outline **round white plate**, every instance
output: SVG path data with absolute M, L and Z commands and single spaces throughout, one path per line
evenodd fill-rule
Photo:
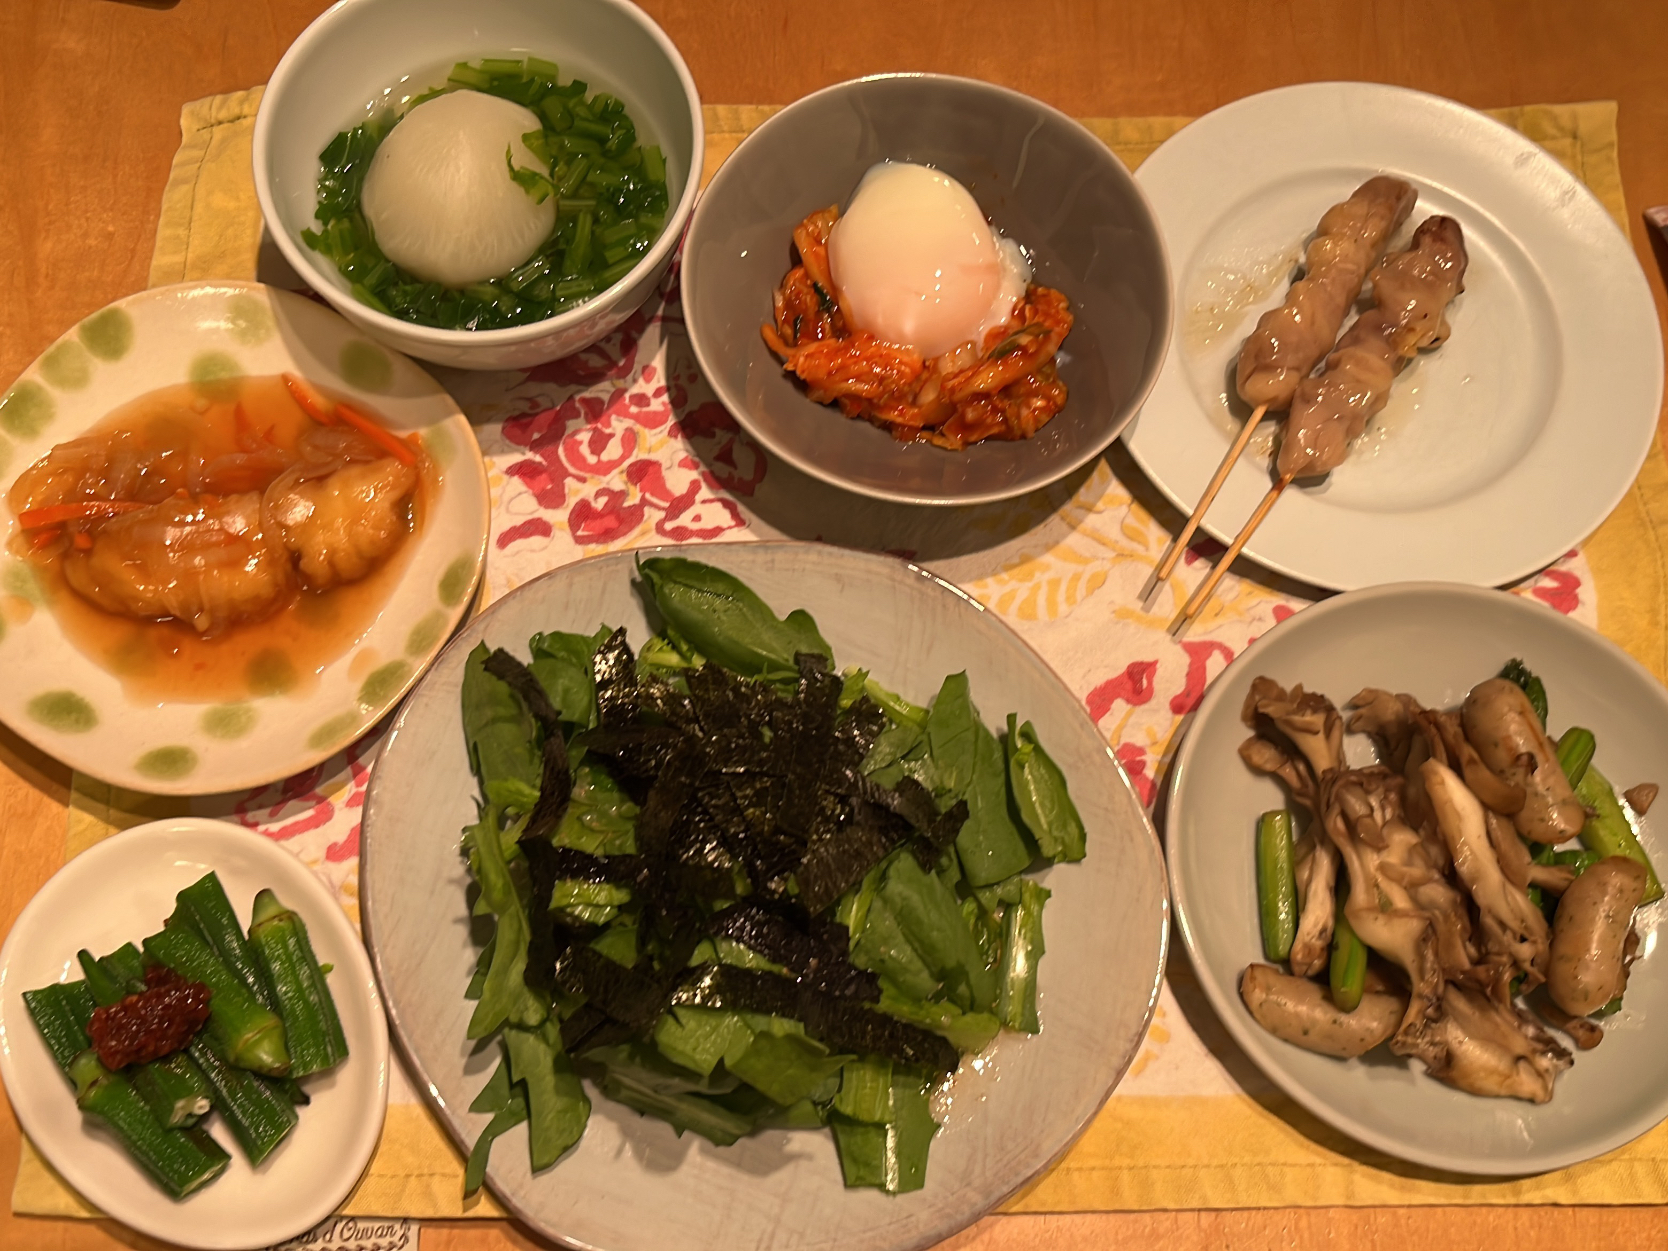
M 19 916 L 0 952 L 0 1075 L 24 1132 L 63 1179 L 100 1210 L 146 1235 L 187 1247 L 228 1250 L 271 1246 L 308 1230 L 335 1209 L 356 1183 L 378 1142 L 386 1107 L 388 1068 L 387 1028 L 371 966 L 355 931 L 325 885 L 293 856 L 261 835 L 224 822 L 181 817 L 147 824 L 115 835 L 71 860 L 41 888 Z M 69 1084 L 37 1032 L 21 998 L 24 991 L 82 976 L 75 955 L 82 947 L 101 955 L 155 932 L 175 907 L 175 894 L 211 870 L 217 873 L 242 924 L 247 927 L 254 894 L 268 887 L 303 918 L 320 964 L 334 964 L 328 979 L 349 1046 L 350 1057 L 334 1071 L 302 1080 L 311 1100 L 288 1139 L 257 1169 L 252 1169 L 217 1116 L 203 1122 L 232 1157 L 225 1173 L 181 1202 L 172 1199 L 152 1182 L 111 1135 L 86 1125 Z
M 1153 393 L 1123 438 L 1139 465 L 1181 510 L 1191 511 L 1246 415 L 1230 378 L 1240 345 L 1263 311 L 1284 301 L 1289 278 L 1322 213 L 1372 174 L 1389 173 L 1412 183 L 1420 198 L 1393 249 L 1427 216 L 1446 213 L 1461 222 L 1470 257 L 1464 292 L 1451 307 L 1452 338 L 1408 366 L 1349 460 L 1317 485 L 1290 488 L 1244 550 L 1266 567 L 1324 587 L 1343 589 L 1423 577 L 1492 586 L 1514 581 L 1554 561 L 1592 532 L 1628 490 L 1653 438 L 1664 384 L 1661 343 L 1649 289 L 1628 240 L 1599 201 L 1543 148 L 1509 128 L 1457 103 L 1398 87 L 1318 82 L 1245 98 L 1193 122 L 1160 147 L 1136 172 L 1166 235 L 1175 286 L 1171 350 Z M 1269 486 L 1269 435 L 1259 431 L 1207 515 L 1204 528 L 1225 542 L 1235 534 Z
M 1270 1035 L 1250 1017 L 1237 992 L 1240 975 L 1262 956 L 1254 870 L 1254 824 L 1260 812 L 1289 805 L 1280 785 L 1243 765 L 1236 748 L 1250 733 L 1238 715 L 1252 680 L 1260 675 L 1321 692 L 1340 706 L 1366 685 L 1412 694 L 1428 707 L 1456 707 L 1471 687 L 1517 656 L 1545 681 L 1552 732 L 1582 724 L 1597 736 L 1596 763 L 1618 788 L 1668 779 L 1668 694 L 1650 674 L 1603 637 L 1532 601 L 1492 590 L 1426 582 L 1349 593 L 1304 610 L 1260 638 L 1213 683 L 1178 754 L 1169 797 L 1166 838 L 1178 929 L 1206 994 L 1238 1044 L 1276 1084 L 1311 1113 L 1371 1147 L 1420 1164 L 1464 1174 L 1515 1175 L 1564 1167 L 1627 1143 L 1668 1116 L 1668 965 L 1655 952 L 1665 904 L 1648 905 L 1638 915 L 1643 957 L 1633 967 L 1622 1011 L 1605 1020 L 1602 1046 L 1576 1055 L 1547 1104 L 1472 1096 L 1430 1079 L 1419 1063 L 1392 1056 L 1385 1047 L 1348 1062 L 1305 1051 Z M 1641 840 L 1657 866 L 1668 864 L 1659 817 L 1645 820 Z M 1365 736 L 1346 735 L 1346 759 L 1364 764 L 1373 754 Z
M 1067 778 L 1090 835 L 1086 860 L 1047 869 L 1046 954 L 1040 965 L 1040 1035 L 1002 1034 L 980 1058 L 965 1060 L 936 1112 L 944 1126 L 933 1142 L 923 1191 L 899 1196 L 845 1188 L 828 1131 L 762 1132 L 723 1149 L 590 1092 L 593 1111 L 582 1141 L 547 1172 L 530 1174 L 525 1130 L 512 1130 L 495 1144 L 486 1180 L 505 1205 L 540 1232 L 570 1245 L 609 1251 L 799 1251 L 897 1251 L 935 1244 L 997 1205 L 1061 1155 L 1098 1110 L 1139 1046 L 1154 1008 L 1165 953 L 1167 916 L 1162 863 L 1151 825 L 1082 705 L 1014 633 L 959 590 L 899 560 L 815 544 L 747 543 L 704 546 L 696 556 L 740 577 L 780 614 L 802 607 L 812 614 L 840 664 L 865 667 L 881 684 L 925 705 L 948 673 L 967 670 L 974 701 L 992 728 L 1012 709 L 1029 720 Z M 362 826 L 361 913 L 395 1034 L 459 1148 L 467 1150 L 490 1118 L 466 1110 L 498 1061 L 499 1047 L 473 1044 L 464 1037 L 471 1006 L 462 996 L 476 963 L 458 834 L 475 816 L 476 785 L 467 761 L 458 707 L 466 654 L 481 640 L 522 655 L 533 632 L 625 625 L 635 648 L 649 636 L 633 562 L 646 551 L 593 557 L 527 583 L 466 625 L 401 711 L 373 773 Z
M 78 770 L 117 784 L 157 794 L 198 794 L 260 786 L 308 768 L 352 741 L 396 703 L 438 652 L 468 607 L 485 560 L 490 508 L 485 469 L 469 423 L 450 396 L 414 363 L 367 340 L 335 313 L 301 296 L 252 282 L 213 282 L 157 288 L 128 297 L 83 320 L 37 359 L 0 399 L 0 721 Z M 119 405 L 166 385 L 295 371 L 379 412 L 397 432 L 418 434 L 439 471 L 439 486 L 400 579 L 369 628 L 300 695 L 279 695 L 226 704 L 143 702 L 126 694 L 119 679 L 68 641 L 27 564 L 9 551 L 17 522 L 3 500 L 18 475 L 59 443 L 78 437 Z

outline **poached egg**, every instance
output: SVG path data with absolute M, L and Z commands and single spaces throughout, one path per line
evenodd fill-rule
M 827 244 L 831 273 L 850 324 L 885 341 L 915 349 L 927 360 L 971 343 L 980 348 L 986 331 L 1007 321 L 1031 280 L 1031 270 L 1018 244 L 994 233 L 968 190 L 954 178 L 924 165 L 885 161 L 868 169 L 846 210 L 833 227 Z

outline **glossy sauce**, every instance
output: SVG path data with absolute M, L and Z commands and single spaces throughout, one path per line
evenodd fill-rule
M 405 506 L 405 535 L 397 547 L 368 577 L 322 592 L 299 590 L 273 615 L 204 638 L 188 623 L 174 619 L 144 621 L 105 612 L 76 593 L 64 579 L 62 555 L 31 553 L 21 532 L 12 541 L 14 554 L 27 558 L 65 636 L 88 657 L 120 679 L 128 697 L 144 702 L 214 703 L 311 691 L 326 667 L 355 646 L 370 628 L 405 569 L 439 479 L 432 458 L 419 456 L 419 483 Z M 241 404 L 248 421 L 277 445 L 291 451 L 312 422 L 290 396 L 279 376 L 240 378 L 206 388 L 187 384 L 158 389 L 123 405 L 87 432 L 88 436 L 129 430 L 154 447 L 193 447 L 207 460 L 238 450 L 236 408 Z M 379 414 L 354 405 L 382 425 Z

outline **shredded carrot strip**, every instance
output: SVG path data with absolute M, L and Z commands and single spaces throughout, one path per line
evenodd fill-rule
M 358 430 L 387 451 L 404 465 L 415 465 L 416 455 L 413 446 L 346 404 L 337 404 L 336 414 L 343 422 Z
M 336 424 L 336 416 L 320 400 L 305 381 L 293 374 L 287 372 L 282 374 L 283 382 L 294 400 L 312 420 L 319 424 L 328 426 Z
M 62 527 L 51 527 L 51 528 L 39 530 L 30 537 L 30 546 L 32 550 L 39 550 L 47 546 L 58 538 L 62 532 Z
M 128 501 L 94 500 L 54 505 L 24 511 L 17 517 L 23 530 L 35 530 L 43 527 L 56 526 L 68 521 L 114 516 L 146 507 L 142 504 Z
M 77 550 L 84 551 L 91 550 L 93 546 L 92 536 L 84 531 L 76 531 L 72 537 L 72 544 Z

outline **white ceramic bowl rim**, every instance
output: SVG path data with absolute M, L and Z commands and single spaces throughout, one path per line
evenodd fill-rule
M 451 330 L 403 320 L 362 304 L 356 309 L 368 325 L 442 348 L 465 344 L 489 346 L 513 345 L 565 330 L 595 314 L 599 302 L 628 287 L 635 276 L 661 263 L 680 244 L 699 192 L 705 136 L 701 102 L 694 80 L 680 52 L 659 25 L 631 0 L 595 0 L 627 15 L 653 39 L 677 74 L 690 110 L 692 129 L 692 164 L 682 193 L 658 239 L 632 270 L 589 301 L 539 322 L 495 330 Z M 357 0 L 339 0 L 309 25 L 287 49 L 270 78 L 257 113 L 253 139 L 253 167 L 257 197 L 267 224 L 281 221 L 271 189 L 267 159 L 272 123 L 267 101 L 278 96 L 315 43 L 328 38 L 335 18 Z M 285 259 L 323 295 L 353 300 L 352 294 L 337 290 L 316 257 L 285 230 L 272 232 Z

